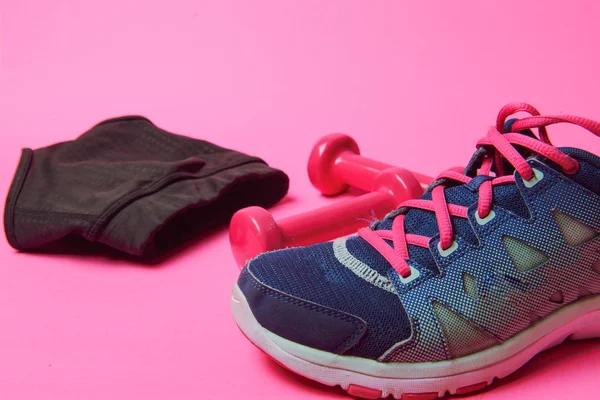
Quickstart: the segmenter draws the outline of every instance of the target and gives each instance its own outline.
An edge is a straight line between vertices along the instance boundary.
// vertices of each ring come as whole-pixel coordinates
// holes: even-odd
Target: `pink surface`
[[[568,113],[600,119],[597,96],[600,91],[598,46],[600,2],[546,2],[542,9],[537,2],[473,2],[460,8],[453,2],[441,2],[275,1],[148,2],[107,0],[103,2],[0,0],[1,47],[0,104],[0,185],[6,194],[22,146],[35,148],[72,138],[102,119],[127,113],[145,114],[161,127],[257,155],[289,173],[292,181],[289,197],[272,211],[280,217],[328,203],[310,185],[304,166],[313,143],[322,135],[336,130],[353,134],[365,155],[432,175],[442,168],[464,163],[502,105],[512,100],[527,101],[546,113]],[[157,267],[146,267],[103,256],[68,256],[19,254],[0,240],[0,399],[207,399],[348,398],[342,391],[317,385],[285,371],[262,355],[238,331],[229,312],[229,291],[238,273],[224,229],[195,243]],[[600,341],[570,343],[539,356],[524,369],[473,398],[549,398],[565,392],[573,398],[596,395],[598,388]],[[559,144],[582,146],[600,154],[600,140],[580,129],[550,126],[550,136]]]

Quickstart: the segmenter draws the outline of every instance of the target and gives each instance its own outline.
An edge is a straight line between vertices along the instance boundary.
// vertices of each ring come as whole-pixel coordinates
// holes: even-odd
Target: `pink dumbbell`
[[[348,136],[334,133],[323,138],[315,145],[309,159],[308,170],[312,183],[324,194],[333,195],[343,192],[349,185],[370,192],[361,196],[276,221],[268,210],[257,207],[250,207],[239,211],[233,216],[230,226],[230,241],[233,254],[240,267],[248,260],[263,252],[289,247],[307,245],[336,238],[355,232],[375,219],[380,219],[402,202],[408,199],[419,197],[432,179],[428,177],[360,156],[356,142]]]
[[[331,196],[343,193],[350,186],[369,192],[374,190],[373,184],[377,177],[392,166],[360,155],[360,151],[356,142],[347,135],[335,133],[323,137],[316,143],[311,152],[308,164],[308,174],[311,182],[322,194]],[[410,179],[408,175],[417,179],[424,190],[432,181],[430,177],[410,171],[402,170],[400,179]]]
[[[345,200],[323,207],[276,221],[270,212],[260,207],[249,207],[236,212],[231,220],[229,234],[232,251],[240,268],[248,260],[263,252],[289,247],[306,245],[334,239],[355,232],[360,228],[366,226],[375,219],[380,219],[406,199],[419,197],[423,191],[420,183],[409,171],[399,168],[390,168],[379,174],[372,186],[378,190],[357,197]]]

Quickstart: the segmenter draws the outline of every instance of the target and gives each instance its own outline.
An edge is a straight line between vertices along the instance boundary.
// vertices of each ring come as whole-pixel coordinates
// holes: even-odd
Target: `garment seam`
[[[20,215],[31,217],[35,217],[37,219],[43,220],[60,219],[60,217],[67,217],[77,219],[85,220],[89,222],[93,222],[97,219],[97,215],[87,214],[82,214],[65,212],[47,211],[40,211],[26,208],[14,207],[14,213]]]

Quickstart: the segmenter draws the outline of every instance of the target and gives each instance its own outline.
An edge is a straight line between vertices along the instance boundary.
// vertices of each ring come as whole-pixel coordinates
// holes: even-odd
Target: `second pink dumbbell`
[[[349,135],[334,133],[323,137],[316,143],[311,152],[308,164],[308,173],[311,183],[323,194],[331,196],[343,193],[350,186],[369,192],[379,189],[373,186],[380,174],[394,166],[362,156],[356,142]],[[423,190],[432,182],[432,178],[418,173],[403,170],[399,172],[402,179],[407,178],[407,173],[418,180]]]

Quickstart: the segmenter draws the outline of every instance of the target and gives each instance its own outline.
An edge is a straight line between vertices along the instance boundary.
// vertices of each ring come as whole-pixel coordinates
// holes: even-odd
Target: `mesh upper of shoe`
[[[279,251],[263,254],[251,262],[250,270],[258,280],[267,285],[290,295],[354,315],[364,320],[368,326],[367,332],[357,345],[344,354],[375,359],[380,357],[396,343],[410,338],[412,330],[420,328],[411,319],[420,315],[409,317],[397,294],[378,288],[353,273],[336,258],[330,242],[316,245]],[[579,149],[561,148],[563,152],[577,159],[580,164],[579,172],[568,177],[592,192],[600,194],[600,158]],[[383,256],[360,237],[352,237],[346,241],[347,249],[351,255],[383,276],[397,275]],[[528,218],[530,214],[529,207],[515,184],[495,187],[493,193],[494,205],[522,218]],[[406,232],[432,237],[439,233],[434,213],[416,209],[408,212],[405,221]],[[445,193],[448,202],[469,207],[478,202],[477,186],[464,184],[446,188]],[[409,245],[410,260],[435,273],[439,273],[437,262],[429,249]],[[405,358],[393,354],[387,361],[427,361],[472,353],[473,348],[457,351],[444,355],[440,352],[408,354]],[[468,219],[452,218],[454,233],[467,243],[477,245],[478,240]],[[437,307],[437,315],[444,318],[439,324],[450,326],[453,314],[447,310]],[[469,287],[468,295],[475,299],[478,289],[473,277],[466,283]],[[479,337],[482,348],[496,342],[482,332]],[[392,218],[380,222],[377,229],[390,229]],[[510,282],[513,277],[506,275],[503,279],[516,286],[522,283],[518,280]],[[527,253],[529,266],[540,261],[539,257],[532,261]],[[431,199],[431,192],[426,192],[422,198]],[[466,286],[461,277],[459,284],[462,289]],[[466,329],[472,325],[458,324]],[[465,322],[459,316],[454,321]],[[475,327],[470,332],[480,332]],[[493,308],[491,314],[499,312]],[[480,276],[478,284],[482,284]]]

